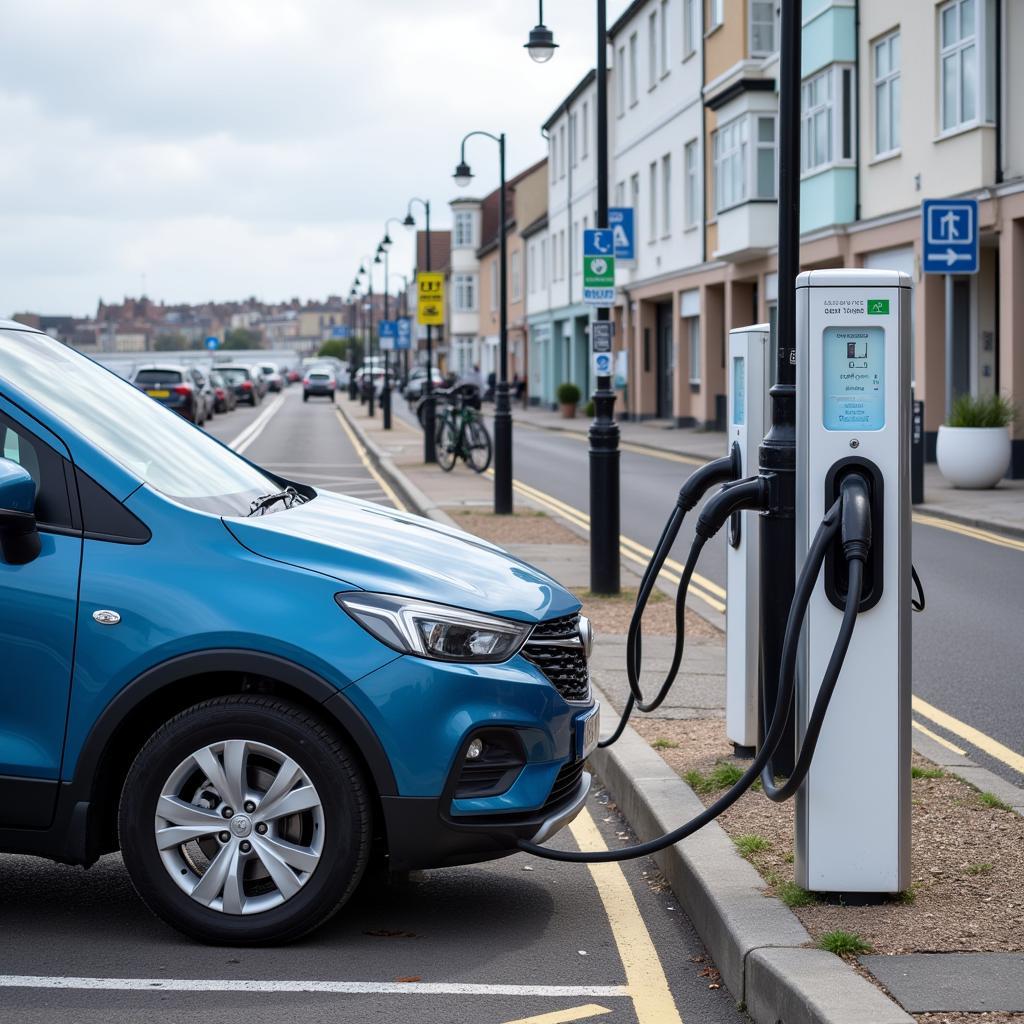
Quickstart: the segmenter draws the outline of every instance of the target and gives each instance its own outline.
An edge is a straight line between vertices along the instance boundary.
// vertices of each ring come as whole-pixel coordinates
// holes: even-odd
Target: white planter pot
[[[961,427],[952,427],[941,425],[938,432],[936,456],[939,468],[946,480],[956,488],[969,489],[993,488],[1004,476],[1009,466],[1011,455],[1011,446],[1008,427],[983,428]]]

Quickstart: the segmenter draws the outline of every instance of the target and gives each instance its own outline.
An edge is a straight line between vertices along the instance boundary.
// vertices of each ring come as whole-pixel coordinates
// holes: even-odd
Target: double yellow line
[[[575,525],[588,532],[590,528],[590,516],[563,501],[518,480],[513,480],[513,487],[518,493],[566,519]],[[702,600],[719,613],[725,614],[726,591],[715,582],[695,572],[692,577],[689,593]],[[619,536],[622,557],[642,567],[646,567],[653,555],[653,550],[625,536]],[[673,585],[678,585],[685,566],[675,560],[667,558],[660,576]],[[494,475],[489,469],[488,474]]]
[[[915,523],[960,534],[967,537],[1010,549],[1024,552],[1024,541],[983,529],[921,513],[914,512],[912,518]]]

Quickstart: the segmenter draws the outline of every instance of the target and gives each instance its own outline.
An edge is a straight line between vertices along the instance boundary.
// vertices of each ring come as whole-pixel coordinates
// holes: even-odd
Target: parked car
[[[225,413],[235,409],[238,401],[235,390],[226,380],[219,370],[212,370],[209,376],[210,382],[214,392],[215,404],[215,412],[220,413]]]
[[[281,392],[286,384],[286,380],[276,365],[268,363],[269,364],[261,364],[259,368],[262,375],[267,383],[268,389],[272,392]]]
[[[173,410],[191,422],[201,425],[213,416],[213,393],[206,378],[197,368],[180,365],[143,365],[137,368],[131,382],[151,398]]]
[[[413,403],[419,400],[423,396],[426,379],[426,368],[419,367],[412,370],[403,392],[404,396],[408,402]],[[435,365],[431,372],[432,388],[437,389],[443,387],[445,383],[443,376]]]
[[[372,858],[398,871],[491,859],[515,852],[518,839],[546,840],[581,811],[591,783],[583,762],[597,741],[598,716],[587,668],[592,636],[577,599],[548,576],[484,541],[418,517],[283,478],[248,461],[80,353],[39,332],[3,321],[0,331],[0,608],[0,772],[4,776],[0,850],[85,866],[118,849],[137,892],[156,914],[189,936],[218,945],[277,944],[298,938],[325,921],[352,895]]]
[[[251,376],[258,391],[261,399],[269,392],[269,385],[267,379],[264,375],[260,365],[255,365],[250,368]]]
[[[258,376],[254,376],[252,367],[241,365],[230,364],[218,366],[218,370],[229,386],[233,388],[238,402],[246,402],[253,406],[257,406],[262,398]]]
[[[364,398],[368,398],[371,387],[375,396],[379,397],[382,391],[384,378],[384,367],[364,366],[357,372],[356,377],[357,388]]]
[[[312,396],[327,396],[334,403],[337,384],[332,369],[324,366],[320,367],[313,366],[308,369],[303,380],[303,402],[307,401]]]

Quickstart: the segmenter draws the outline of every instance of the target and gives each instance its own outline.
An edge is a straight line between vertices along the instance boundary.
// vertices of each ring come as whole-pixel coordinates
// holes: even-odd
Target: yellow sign
[[[422,325],[444,325],[444,274],[437,272],[419,272],[417,276],[417,289],[418,299],[417,312],[418,323]]]

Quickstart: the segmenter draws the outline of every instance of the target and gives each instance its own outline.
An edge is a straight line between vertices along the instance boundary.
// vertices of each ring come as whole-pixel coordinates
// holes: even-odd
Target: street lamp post
[[[364,264],[361,264],[359,273],[366,276],[369,302],[369,311],[366,318],[367,324],[367,335],[366,350],[370,358],[373,359],[373,286],[372,269],[374,263],[381,264],[381,251],[378,247],[375,257],[364,256]],[[367,398],[368,404],[368,415],[372,418],[375,414],[375,397],[373,379],[373,363],[370,362],[370,385]]]
[[[617,594],[620,589],[620,494],[619,429],[614,417],[615,394],[610,374],[597,377],[594,395],[595,418],[589,430],[591,573],[591,591],[601,594]],[[608,144],[606,0],[596,0],[597,42],[596,67],[597,169],[597,197],[596,228],[608,228]],[[552,32],[543,24],[543,1],[539,0],[539,20],[525,45],[532,59],[539,63],[548,62],[557,47]],[[597,322],[609,320],[609,309],[600,306],[596,312]]]
[[[353,330],[349,350],[349,375],[348,390],[350,402],[357,398],[356,373],[356,368],[354,355],[356,339],[359,332],[359,308],[358,275],[350,288],[349,300],[353,307]]]
[[[383,424],[383,429],[388,430],[392,429],[391,391],[390,382],[390,349],[384,349],[384,375],[382,384],[381,405]],[[403,223],[397,218],[388,218],[385,223],[385,234],[378,248],[378,253],[382,252],[384,257],[384,319],[389,320],[389,286],[388,255],[393,244],[388,231],[389,225],[393,223]]]
[[[399,307],[401,310],[401,316],[408,316],[408,296],[409,280],[407,275],[397,272],[389,272],[388,279],[395,277],[401,279],[403,286]],[[408,367],[408,349],[403,349],[401,364],[396,361],[395,372],[400,378],[400,384],[403,386],[408,377],[409,368]]]
[[[424,416],[424,464],[436,463],[435,410],[433,397],[432,372],[433,367],[432,338],[432,324],[427,324],[426,340],[427,344],[426,375],[423,394],[425,399]],[[413,196],[407,204],[407,213],[403,223],[407,228],[415,228],[415,221],[412,215],[412,205],[417,202],[424,208],[425,218],[425,259],[427,272],[431,271],[431,256],[430,205],[429,201]]]
[[[457,186],[467,187],[474,176],[465,159],[465,146],[468,139],[474,136],[484,136],[499,144],[499,272],[500,278],[499,303],[499,371],[495,397],[494,437],[495,447],[495,472],[494,513],[502,515],[513,514],[512,488],[512,426],[508,384],[507,311],[507,274],[505,133],[496,136],[488,132],[477,130],[469,133],[463,138],[460,149],[460,161],[453,176]]]

